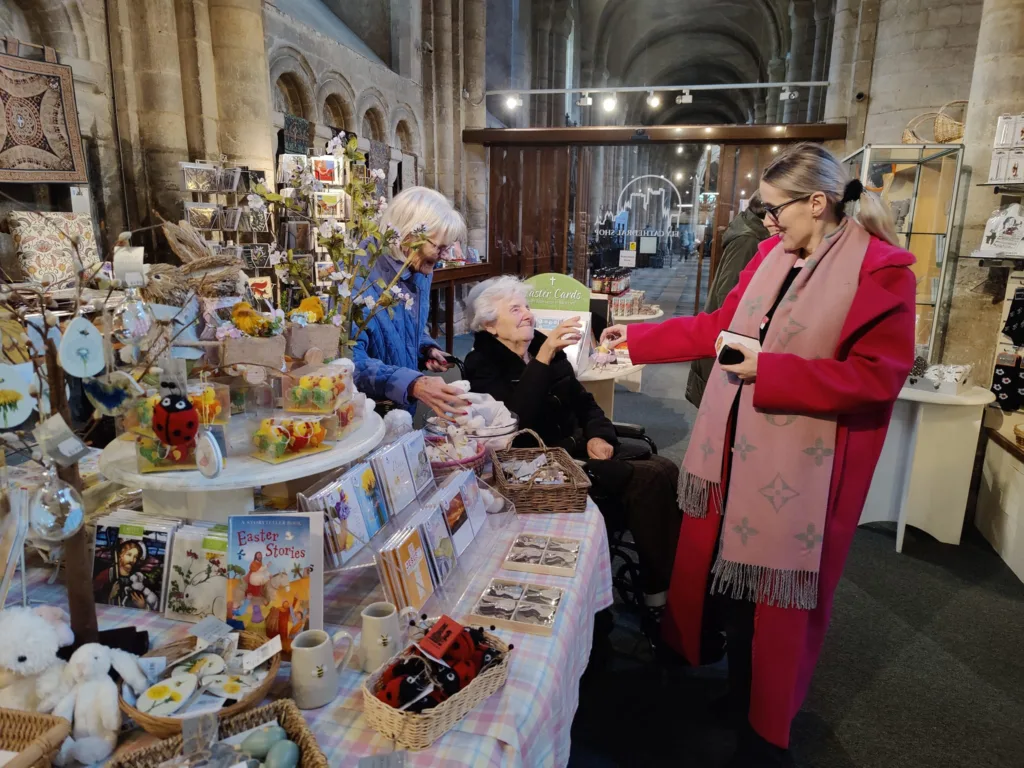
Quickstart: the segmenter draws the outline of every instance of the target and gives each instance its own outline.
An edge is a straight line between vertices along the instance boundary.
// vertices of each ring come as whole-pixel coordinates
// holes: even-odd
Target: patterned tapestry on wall
[[[28,183],[83,183],[88,181],[77,112],[71,67],[57,64],[53,49],[46,48],[44,61],[37,61],[0,53],[0,102],[3,108],[0,118],[0,181]],[[8,40],[8,52],[17,50],[17,41]]]
[[[300,154],[305,155],[312,144],[312,124],[306,119],[290,114],[284,114],[283,151],[287,154]]]
[[[385,171],[385,176],[384,180],[378,179],[376,183],[378,197],[390,198],[388,181],[387,180],[390,168],[391,151],[387,144],[373,140],[369,140],[368,166],[370,170],[379,169]]]

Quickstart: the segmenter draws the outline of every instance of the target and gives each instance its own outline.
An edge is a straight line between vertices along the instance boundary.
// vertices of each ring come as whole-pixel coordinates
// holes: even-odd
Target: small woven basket
[[[474,456],[466,459],[441,462],[430,462],[434,477],[439,480],[455,472],[467,469],[473,470],[477,475],[481,476],[488,457],[486,448],[483,441],[477,441],[477,451]],[[433,444],[441,444],[446,442],[447,438],[438,436],[426,435],[426,441]]]
[[[521,434],[529,434],[538,442],[539,448],[512,448],[500,451],[491,450],[495,486],[499,493],[514,503],[519,513],[551,513],[568,512],[579,513],[585,510],[591,483],[586,474],[563,448],[548,448],[538,434],[532,430],[525,429],[517,432],[512,436],[513,440]],[[507,475],[501,465],[502,461],[511,459],[531,461],[541,454],[546,454],[548,463],[558,466],[567,476],[567,482],[556,485],[537,484],[531,481],[518,482]]]
[[[413,750],[426,749],[458,723],[464,716],[500,689],[507,681],[510,656],[509,647],[495,636],[489,633],[484,634],[490,645],[502,653],[502,660],[473,679],[470,684],[435,707],[421,714],[405,712],[394,708],[378,699],[374,694],[374,689],[388,663],[370,675],[363,684],[364,714],[367,723],[380,734],[397,742],[400,747]]]
[[[299,768],[329,768],[329,764],[302,714],[291,699],[282,699],[256,709],[221,720],[219,726],[220,739],[227,738],[276,720],[285,731],[289,739],[298,745],[300,751]],[[168,760],[181,754],[182,738],[178,735],[148,747],[131,752],[108,763],[106,768],[153,768]]]
[[[1024,425],[1019,424],[1014,426],[1014,435],[1016,443],[1019,447],[1024,448]]]
[[[934,135],[937,143],[958,143],[962,141],[965,131],[965,121],[953,118],[948,112],[952,109],[960,108],[965,111],[967,100],[955,100],[947,103],[941,107],[935,118],[934,127]]]
[[[119,695],[119,705],[122,712],[136,722],[139,727],[153,735],[164,739],[181,734],[182,718],[155,716],[143,713],[129,704]],[[218,717],[221,721],[256,707],[267,695],[278,673],[281,663],[281,653],[273,657],[268,673],[261,683],[247,696],[233,704],[219,710]],[[169,658],[183,656],[195,647],[196,637],[191,636],[150,651],[144,657],[152,657],[165,656]],[[239,649],[252,650],[264,644],[267,639],[255,633],[246,631],[239,634]]]
[[[901,144],[927,144],[934,143],[934,140],[930,140],[921,136],[917,132],[921,125],[928,120],[934,120],[938,118],[939,112],[927,112],[916,116],[909,121],[903,130],[901,140]]]
[[[71,725],[66,719],[54,716],[18,710],[0,709],[0,750],[17,753],[17,755],[4,764],[6,768],[50,768],[52,759],[70,733]]]

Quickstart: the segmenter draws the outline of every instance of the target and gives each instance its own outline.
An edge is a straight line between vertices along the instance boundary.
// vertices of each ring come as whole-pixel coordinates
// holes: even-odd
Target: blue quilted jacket
[[[427,348],[439,346],[426,332],[432,277],[406,270],[397,285],[415,298],[412,310],[406,310],[404,305],[395,305],[393,320],[384,309],[377,313],[357,339],[353,352],[355,367],[355,383],[358,390],[375,399],[389,399],[414,413],[416,404],[408,395],[409,387],[415,379],[422,375],[418,369]],[[376,283],[378,278],[389,284],[402,264],[382,253],[368,278],[371,284],[365,294],[378,299],[383,291]]]

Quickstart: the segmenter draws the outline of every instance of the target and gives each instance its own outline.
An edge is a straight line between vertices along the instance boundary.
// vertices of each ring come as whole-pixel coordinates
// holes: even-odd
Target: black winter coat
[[[503,402],[519,419],[520,428],[529,428],[538,433],[548,446],[562,447],[577,458],[586,459],[586,442],[597,436],[615,447],[618,443],[612,422],[607,418],[590,393],[580,384],[566,355],[559,350],[548,365],[534,359],[547,337],[538,331],[529,348],[531,360],[528,364],[489,332],[482,331],[475,334],[474,347],[465,359],[465,374],[474,392],[486,393]],[[532,446],[533,440],[520,438],[523,445]]]

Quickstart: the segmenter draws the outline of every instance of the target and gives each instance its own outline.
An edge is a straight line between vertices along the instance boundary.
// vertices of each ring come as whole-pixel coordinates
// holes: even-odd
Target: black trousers
[[[587,467],[594,479],[593,497],[611,528],[629,528],[639,556],[642,582],[641,588],[647,595],[667,591],[670,582],[681,522],[681,512],[677,503],[678,465],[663,456],[653,455],[646,459],[625,461],[617,459],[588,461]]]

